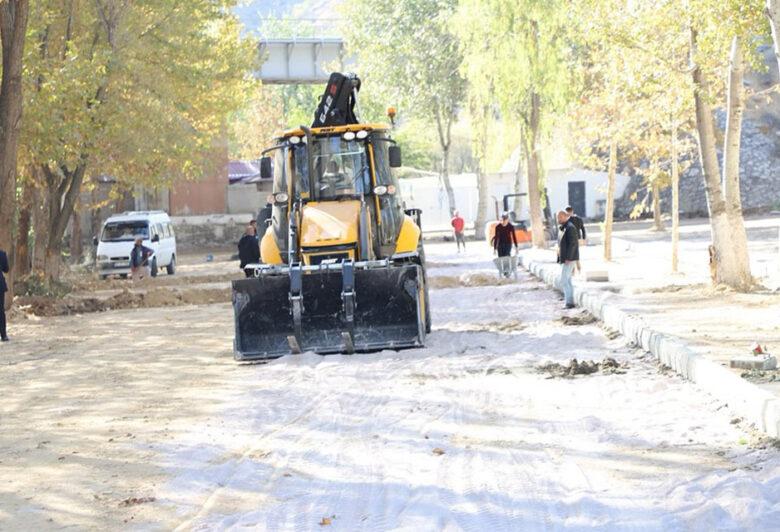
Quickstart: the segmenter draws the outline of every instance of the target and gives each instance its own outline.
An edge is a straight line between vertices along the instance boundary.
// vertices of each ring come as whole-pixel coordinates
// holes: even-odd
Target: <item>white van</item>
[[[172,224],[168,214],[162,211],[134,211],[112,216],[104,222],[99,238],[95,236],[96,252],[96,269],[103,280],[110,275],[119,275],[125,278],[130,272],[130,254],[136,238],[143,237],[143,245],[155,251],[150,260],[150,273],[153,278],[163,266],[169,275],[174,275],[176,267],[176,240]]]

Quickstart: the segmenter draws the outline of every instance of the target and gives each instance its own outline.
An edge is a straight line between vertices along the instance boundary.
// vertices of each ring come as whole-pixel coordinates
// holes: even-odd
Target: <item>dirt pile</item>
[[[521,331],[525,329],[527,325],[518,319],[507,318],[506,320],[500,321],[466,323],[448,327],[451,330],[459,332],[484,332],[505,333],[509,333]]]
[[[513,279],[499,278],[497,274],[491,274],[478,272],[476,273],[468,273],[458,276],[433,276],[428,278],[429,287],[436,289],[451,288],[488,286],[512,284],[517,283]]]
[[[620,374],[624,374],[628,366],[626,363],[621,364],[611,357],[607,357],[602,362],[596,362],[591,360],[579,361],[575,358],[571,359],[567,365],[563,365],[558,363],[549,363],[538,367],[537,370],[541,373],[548,373],[550,378],[572,378],[578,375],[590,375],[599,372],[606,375]]]
[[[82,297],[70,296],[60,299],[42,296],[27,296],[21,297],[16,300],[18,311],[28,314],[45,317],[99,312],[111,310],[206,304],[229,302],[231,298],[231,290],[227,288],[193,288],[178,290],[166,288],[157,289],[146,292],[132,292],[126,288],[124,290],[107,298]]]
[[[180,275],[170,276],[163,274],[153,279],[148,277],[139,282],[133,282],[129,280],[113,278],[102,280],[94,276],[76,278],[72,283],[73,292],[92,292],[100,290],[108,290],[125,289],[132,286],[137,288],[154,287],[168,287],[186,285],[227,282],[243,278],[243,274],[238,271],[236,272],[196,275]]]
[[[586,311],[584,311],[578,315],[570,316],[565,316],[561,317],[559,321],[564,325],[569,326],[579,326],[592,324],[598,321],[596,317]]]

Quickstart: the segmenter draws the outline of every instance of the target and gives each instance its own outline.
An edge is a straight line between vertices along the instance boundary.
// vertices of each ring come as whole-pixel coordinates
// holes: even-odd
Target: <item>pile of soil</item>
[[[558,363],[548,363],[537,368],[540,373],[548,373],[550,378],[572,378],[578,375],[588,375],[600,372],[605,375],[622,374],[626,372],[627,364],[621,364],[611,357],[607,357],[601,362],[597,362],[590,360],[580,362],[575,358],[571,359],[567,365],[563,365]]]
[[[164,287],[199,284],[226,282],[239,279],[244,278],[243,274],[239,270],[238,272],[183,276],[179,275],[169,276],[166,274],[162,274],[153,279],[147,277],[143,280],[139,282],[133,282],[127,279],[113,278],[102,280],[94,276],[80,278],[72,284],[74,292],[92,292],[100,290],[124,289],[130,286],[139,287]]]
[[[131,292],[126,288],[121,292],[105,299],[90,297],[83,297],[67,296],[61,299],[41,296],[27,296],[19,297],[16,301],[19,311],[38,316],[56,316],[99,312],[111,310],[209,304],[229,302],[231,298],[231,290],[227,288],[212,288],[175,290],[167,288],[155,289],[144,293],[140,292]]]
[[[513,279],[499,278],[497,274],[478,273],[468,273],[458,276],[433,276],[428,278],[429,287],[436,289],[451,288],[488,286],[512,284],[517,283]]]
[[[510,318],[502,321],[498,321],[482,323],[474,322],[476,323],[462,324],[458,325],[454,330],[461,332],[486,332],[509,333],[521,331],[528,327],[521,320]]]
[[[747,370],[740,374],[741,377],[749,381],[756,383],[767,383],[780,381],[780,370]]]
[[[569,326],[577,326],[593,324],[599,320],[587,311],[584,311],[578,315],[570,316],[565,316],[561,317],[559,321],[564,325]]]

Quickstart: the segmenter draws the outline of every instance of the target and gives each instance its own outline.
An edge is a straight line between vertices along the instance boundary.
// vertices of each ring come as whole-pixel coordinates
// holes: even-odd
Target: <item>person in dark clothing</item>
[[[584,225],[584,221],[578,215],[574,213],[572,206],[568,206],[564,209],[569,216],[569,220],[574,226],[578,232],[578,238],[582,240],[586,240],[586,231]]]
[[[8,258],[6,253],[4,250],[0,250],[0,341],[7,342],[8,340],[5,310],[5,293],[9,290],[4,275],[10,271]]]
[[[509,217],[507,213],[502,214],[500,223],[496,226],[493,241],[494,253],[497,253],[499,257],[511,256],[513,244],[516,249],[518,244],[515,233],[514,227],[509,221]]]
[[[130,262],[131,276],[134,281],[143,279],[145,273],[148,266],[149,259],[154,252],[153,250],[143,245],[143,239],[139,237],[135,239],[134,246],[130,254]]]
[[[258,212],[257,222],[260,227],[260,231],[263,232],[266,230],[267,224],[267,220],[271,219],[273,214],[273,206],[270,202],[266,202],[268,203]]]
[[[572,280],[572,276],[579,261],[579,246],[578,231],[574,224],[570,221],[570,217],[566,211],[560,211],[557,215],[557,219],[560,231],[558,257],[558,263],[562,265],[561,276],[561,286],[564,296],[566,308],[575,308]]]
[[[260,251],[257,237],[251,225],[248,225],[245,233],[239,241],[238,245],[240,264],[240,268],[244,270],[246,277],[251,277],[254,273],[245,267],[249,264],[256,264],[260,262]]]
[[[249,223],[249,225],[252,229],[254,235],[258,240],[258,233],[257,220],[252,219]]]

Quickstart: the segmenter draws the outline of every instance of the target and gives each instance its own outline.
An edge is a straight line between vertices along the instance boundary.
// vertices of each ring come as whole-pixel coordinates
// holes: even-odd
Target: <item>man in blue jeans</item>
[[[566,309],[575,308],[572,279],[576,266],[579,260],[578,237],[578,229],[571,223],[569,214],[565,211],[559,211],[557,214],[557,220],[560,226],[559,238],[558,263],[562,265],[561,278],[561,287],[563,291]]]

